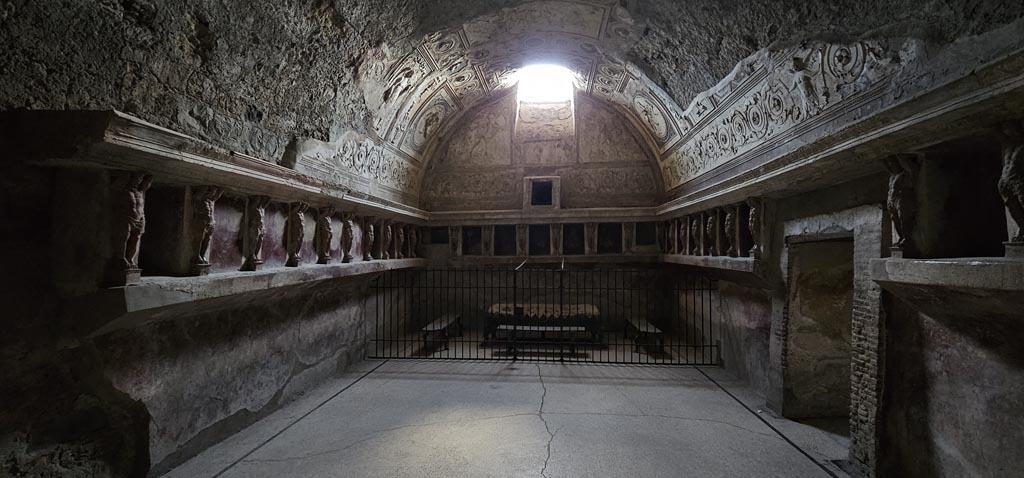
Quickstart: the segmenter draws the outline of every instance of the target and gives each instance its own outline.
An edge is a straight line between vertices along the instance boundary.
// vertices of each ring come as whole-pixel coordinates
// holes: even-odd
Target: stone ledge
[[[968,330],[974,328],[996,327],[1000,330],[1024,326],[1024,280],[1024,261],[999,258],[917,259],[890,259],[872,260],[872,279],[886,290],[916,309],[957,329]]]
[[[460,266],[487,265],[520,265],[526,260],[524,267],[528,269],[530,265],[543,264],[571,264],[649,264],[658,262],[660,256],[656,254],[591,254],[593,255],[545,256],[455,256],[449,260],[449,265]]]
[[[719,269],[754,274],[760,274],[761,270],[761,261],[751,258],[738,258],[723,256],[702,256],[671,254],[661,254],[660,261],[666,263],[697,267],[712,269]]]
[[[916,259],[890,259],[872,259],[872,279],[880,284],[895,283],[919,286],[941,288],[970,289],[1017,292],[1024,292],[1024,261],[999,258]]]
[[[769,288],[768,275],[764,261],[751,258],[739,258],[723,256],[702,256],[671,254],[662,254],[659,261],[664,263],[705,269],[714,277],[754,287],[763,288]]]
[[[544,209],[500,210],[439,211],[430,213],[431,226],[471,226],[525,224],[557,224],[595,222],[654,222],[660,220],[655,207],[622,207],[618,208],[578,208],[542,210]]]
[[[120,329],[129,328],[187,313],[191,310],[190,306],[202,300],[209,306],[211,299],[237,298],[241,300],[251,300],[254,294],[275,293],[277,289],[313,289],[326,281],[347,280],[371,280],[379,273],[391,270],[416,268],[426,266],[426,259],[411,259],[379,260],[372,261],[321,265],[311,264],[295,268],[283,267],[267,269],[255,272],[228,272],[199,277],[144,277],[139,284],[106,289],[87,299],[80,306],[104,308],[119,317],[105,324],[90,335],[97,336]]]
[[[371,185],[356,191],[353,184],[335,184],[306,175],[289,168],[240,153],[220,148],[193,137],[155,125],[116,110],[104,111],[17,111],[0,114],[0,125],[10,125],[13,130],[14,143],[11,147],[16,157],[22,156],[42,166],[98,168],[147,172],[153,174],[157,183],[185,185],[219,185],[239,195],[266,195],[283,202],[299,201],[332,204],[358,214],[375,215],[419,224],[429,217],[426,212],[383,196],[396,196],[396,192],[382,185]]]

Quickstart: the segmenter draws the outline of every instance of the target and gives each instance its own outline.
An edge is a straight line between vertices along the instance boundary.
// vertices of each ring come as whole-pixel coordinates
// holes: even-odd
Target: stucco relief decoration
[[[656,101],[645,95],[641,94],[634,97],[633,102],[633,107],[635,112],[650,130],[655,138],[658,142],[664,142],[669,137],[669,127],[664,113]]]
[[[624,185],[629,185],[629,190],[638,193],[649,193],[656,189],[654,179],[651,170],[615,168],[603,169],[579,170],[569,172],[568,176],[571,180],[564,182],[565,194],[573,195],[577,194],[592,195],[621,194],[625,189]]]
[[[497,172],[493,173],[481,172],[474,173],[452,174],[438,177],[427,186],[424,192],[425,197],[451,199],[477,199],[483,197],[491,197],[515,194],[515,183],[518,178],[507,172]]]
[[[432,70],[417,50],[389,64],[389,52],[378,50],[372,53],[367,68],[368,76],[364,82],[367,106],[375,113],[373,127],[379,137],[389,138],[394,135],[394,120],[403,108],[408,109],[407,103],[415,102],[417,90]]]
[[[467,110],[494,91],[514,86],[513,74],[526,63],[541,61],[560,63],[577,73],[577,87],[584,91],[591,91],[596,82],[599,64],[621,65],[622,61],[612,59],[609,52],[625,46],[639,38],[642,28],[633,21],[626,10],[610,0],[606,2],[576,1],[552,2],[532,2],[480,17],[457,28],[426,34],[420,44],[411,50],[384,44],[370,53],[360,70],[366,72],[361,80],[367,87],[367,104],[374,115],[373,123],[377,136],[415,160],[429,154],[432,140],[441,134]],[[618,88],[624,75],[620,65],[603,71],[602,82],[609,91]],[[619,102],[629,109],[629,97]]]
[[[319,149],[312,154],[313,161],[303,161],[302,167],[308,170],[317,169],[315,176],[324,176],[320,179],[331,181],[337,184],[346,184],[345,173],[350,173],[405,192],[416,193],[419,185],[419,174],[417,168],[397,154],[379,145],[368,139],[360,140],[350,138],[343,140],[333,149]]]
[[[695,99],[683,116],[685,123],[696,125],[683,139],[680,147],[664,160],[663,171],[667,188],[672,188],[703,174],[766,141],[780,136],[798,125],[824,114],[841,102],[877,87],[887,78],[898,71],[899,65],[891,62],[880,45],[872,43],[822,44],[779,52],[770,58],[762,56],[756,64],[738,66],[752,69],[753,73],[738,82],[733,74],[714,89]]]

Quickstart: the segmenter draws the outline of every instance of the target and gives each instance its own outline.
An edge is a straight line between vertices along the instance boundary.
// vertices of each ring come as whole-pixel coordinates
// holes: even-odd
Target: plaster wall
[[[440,147],[424,179],[422,203],[428,209],[438,211],[520,209],[523,202],[523,178],[529,176],[561,176],[561,208],[643,206],[656,206],[660,197],[660,180],[648,153],[627,119],[609,106],[583,93],[577,93],[575,103],[576,128],[566,136],[552,139],[517,140],[514,133],[516,117],[516,96],[510,93],[469,113]]]
[[[144,327],[114,332],[96,339],[93,345],[112,386],[143,405],[148,414],[148,452],[153,475],[168,469],[262,417],[361,359],[364,345],[363,329],[368,299],[368,284],[364,283],[328,286],[300,293],[286,291],[254,294],[214,301],[198,310]]]
[[[719,296],[721,315],[722,366],[748,383],[752,389],[764,394],[768,387],[769,342],[772,318],[772,299],[771,292],[765,289],[723,280],[719,282]]]
[[[1012,476],[1024,467],[1024,458],[1019,451],[1024,437],[1024,429],[1018,425],[1024,411],[1024,374],[1019,344],[1022,339],[1019,331],[1008,333],[989,327],[978,327],[972,332],[948,326],[945,322],[919,312],[897,298],[890,297],[886,335],[887,346],[885,400],[883,447],[887,452],[882,466],[883,476],[932,477],[995,477]],[[981,318],[958,314],[954,320],[976,322]]]
[[[56,469],[64,476],[143,476],[166,470],[283,405],[363,356],[365,316],[375,313],[369,279],[334,279],[307,286],[284,287],[131,313],[131,325],[97,336],[90,335],[102,325],[124,315],[124,305],[100,288],[106,239],[107,210],[103,207],[108,177],[100,170],[63,171],[5,162],[0,177],[3,213],[16,221],[3,221],[3,246],[13,254],[10,264],[23,272],[17,276],[5,274],[0,298],[7,306],[0,319],[7,332],[0,339],[2,397],[13,398],[0,411],[0,456],[5,476],[51,476]],[[224,239],[210,253],[215,262],[224,258],[227,270],[237,269],[233,240],[226,239],[237,226],[235,199],[222,198],[215,238]],[[266,259],[275,250],[273,237],[281,235],[284,221],[268,208]],[[154,227],[147,234],[157,235],[162,228]],[[307,241],[312,241],[312,230],[307,230]]]
[[[851,327],[854,290],[853,285],[853,242],[849,240],[804,243],[789,246],[791,287],[789,291],[786,370],[783,414],[789,418],[807,418],[848,416],[850,399]]]

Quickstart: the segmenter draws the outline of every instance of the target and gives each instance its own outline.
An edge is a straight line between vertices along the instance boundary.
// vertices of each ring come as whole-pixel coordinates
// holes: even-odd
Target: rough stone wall
[[[357,69],[365,50],[384,40],[408,31],[414,23],[417,2],[407,0],[383,2],[356,0],[333,0],[272,2],[188,0],[162,2],[150,0],[64,0],[42,1],[19,0],[0,3],[0,78],[0,109],[117,109],[216,144],[272,161],[280,161],[290,140],[295,136],[325,139],[348,128],[364,132],[367,113],[361,92],[355,87]]]
[[[626,119],[604,104],[583,94],[577,94],[575,110],[575,134],[562,138],[539,141],[519,141],[515,134],[516,97],[513,93],[507,95],[470,113],[442,146],[424,180],[423,205],[432,210],[464,210],[519,209],[523,203],[523,178],[527,176],[561,176],[562,208],[656,205],[659,198],[659,183],[651,160]]]
[[[774,43],[793,43],[813,38],[859,38],[913,37],[940,44],[952,42],[958,38],[982,33],[1024,17],[1024,4],[1013,2],[962,0],[889,0],[810,2],[783,0],[731,1],[705,0],[679,2],[672,0],[634,0],[626,3],[634,15],[646,22],[645,34],[628,55],[681,106],[686,107],[697,94],[715,85],[732,70],[739,61]]]

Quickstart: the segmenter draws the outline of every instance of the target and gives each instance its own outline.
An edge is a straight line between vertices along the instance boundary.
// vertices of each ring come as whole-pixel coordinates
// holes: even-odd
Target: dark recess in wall
[[[603,254],[617,254],[622,253],[622,223],[602,223],[598,225],[598,253]]]
[[[547,225],[529,225],[529,255],[534,256],[543,256],[550,255],[550,227]]]
[[[463,255],[482,255],[482,231],[481,227],[462,227],[462,249]]]
[[[495,226],[494,237],[494,254],[497,256],[516,256],[516,227],[512,225],[499,225]]]
[[[585,254],[584,224],[563,224],[563,255],[581,255]]]

